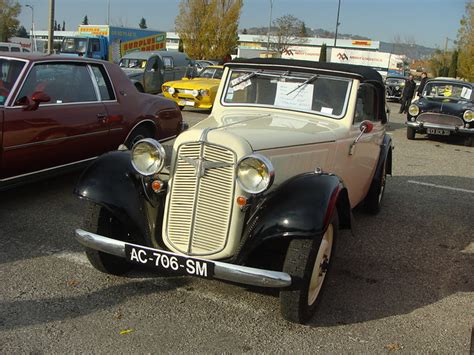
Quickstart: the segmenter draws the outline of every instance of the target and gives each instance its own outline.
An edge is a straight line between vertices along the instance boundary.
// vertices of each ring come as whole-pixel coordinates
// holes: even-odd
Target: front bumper
[[[226,281],[249,285],[262,287],[281,288],[291,286],[292,282],[292,278],[287,273],[269,270],[265,270],[216,261],[211,261],[215,264],[214,273],[214,278]],[[99,235],[76,228],[75,234],[76,240],[84,246],[92,249],[124,258],[126,257],[125,246],[127,243]],[[182,257],[187,257],[182,255],[168,252],[165,253]],[[158,252],[161,250],[155,250]]]
[[[424,130],[428,128],[440,129],[447,130],[454,133],[465,134],[474,134],[474,128],[468,128],[453,126],[442,125],[438,124],[425,122],[423,123],[417,121],[411,122],[413,121],[407,121],[405,124],[409,127],[415,128],[417,130]]]

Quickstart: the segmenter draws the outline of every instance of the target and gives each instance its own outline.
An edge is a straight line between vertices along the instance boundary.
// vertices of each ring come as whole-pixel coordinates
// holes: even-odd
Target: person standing
[[[416,84],[413,75],[409,74],[408,79],[405,84],[402,95],[401,100],[401,105],[399,113],[406,113],[410,104],[412,99],[415,92]]]
[[[421,77],[421,81],[417,90],[417,94],[419,98],[422,95],[424,87],[428,78],[426,72],[422,72]]]

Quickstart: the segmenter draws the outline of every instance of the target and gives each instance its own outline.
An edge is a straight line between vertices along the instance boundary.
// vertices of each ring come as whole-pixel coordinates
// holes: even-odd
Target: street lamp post
[[[267,59],[269,55],[270,45],[270,35],[272,19],[272,12],[273,4],[273,0],[270,0],[270,10],[269,25],[268,29],[267,46]]]
[[[32,51],[36,51],[37,50],[36,45],[34,30],[34,7],[31,5],[27,4],[24,6],[30,8],[32,12],[31,29],[31,37],[32,47]]]
[[[338,3],[337,19],[336,22],[335,37],[334,42],[334,46],[335,48],[337,44],[338,28],[340,24],[339,21],[340,10],[341,0],[339,0]]]

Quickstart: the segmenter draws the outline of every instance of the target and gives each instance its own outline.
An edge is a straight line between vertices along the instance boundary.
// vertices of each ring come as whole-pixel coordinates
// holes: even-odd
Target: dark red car
[[[72,167],[91,160],[105,152],[117,149],[121,143],[129,147],[136,141],[145,137],[153,137],[160,140],[168,139],[180,133],[184,125],[180,111],[174,102],[163,98],[138,92],[119,66],[107,62],[87,59],[47,55],[8,55],[0,55],[0,188],[4,187],[40,174],[54,172],[61,168]]]

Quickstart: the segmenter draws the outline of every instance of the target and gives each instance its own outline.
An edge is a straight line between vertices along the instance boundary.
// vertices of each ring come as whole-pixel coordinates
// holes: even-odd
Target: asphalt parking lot
[[[364,353],[405,352],[469,353],[474,315],[474,147],[464,147],[462,140],[448,139],[429,140],[423,136],[414,141],[407,141],[402,116],[397,114],[398,104],[390,104],[392,110],[390,130],[395,145],[393,177],[389,177],[382,212],[374,217],[355,210],[356,225],[353,235],[346,233],[340,237],[333,273],[319,311],[307,326],[290,324],[280,318],[277,292],[189,278],[163,277],[136,271],[122,278],[101,274],[91,267],[73,237],[73,229],[81,226],[83,203],[71,194],[78,173],[65,175],[0,193],[0,353],[42,353],[99,352],[107,353],[212,352]],[[206,117],[206,113],[186,111],[182,114],[191,125]]]

